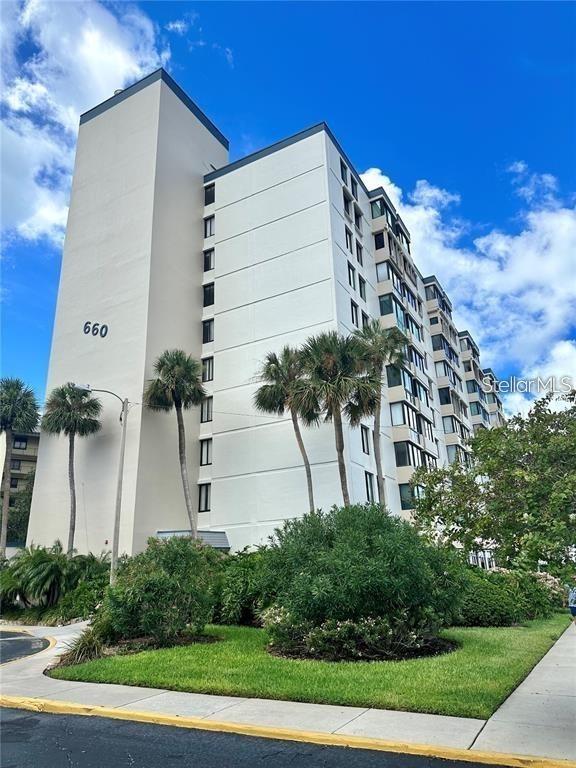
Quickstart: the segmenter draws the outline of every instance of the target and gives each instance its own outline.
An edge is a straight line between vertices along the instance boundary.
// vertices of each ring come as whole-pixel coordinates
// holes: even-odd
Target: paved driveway
[[[0,630],[0,663],[4,663],[28,656],[38,652],[48,647],[49,642],[46,638],[36,637],[24,632]]]
[[[474,763],[374,751],[259,738],[234,734],[194,730],[101,718],[26,712],[19,710],[1,709],[0,714],[2,725],[2,768],[61,768],[68,765],[77,768],[122,768],[130,766],[134,768],[251,768],[257,766],[281,768],[470,768]]]

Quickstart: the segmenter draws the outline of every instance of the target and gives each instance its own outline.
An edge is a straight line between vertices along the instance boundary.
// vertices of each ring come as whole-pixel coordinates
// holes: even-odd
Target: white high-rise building
[[[324,122],[234,163],[228,163],[228,141],[162,69],[82,115],[80,126],[47,389],[71,381],[113,391],[139,404],[156,357],[167,348],[182,348],[202,361],[204,385],[209,395],[202,407],[185,413],[190,482],[196,485],[200,528],[208,538],[217,531],[233,550],[264,541],[284,519],[305,513],[308,507],[305,475],[290,419],[261,415],[252,406],[259,368],[267,352],[301,344],[310,336],[330,329],[348,334],[372,318],[381,316],[383,325],[397,324],[408,334],[408,356],[404,370],[388,370],[381,438],[388,508],[396,514],[411,508],[409,480],[415,466],[446,461],[424,284],[410,254],[410,235],[383,190],[369,191]],[[178,463],[175,415],[153,413],[136,404],[130,410],[127,440],[120,549],[130,553],[143,549],[149,536],[187,529],[187,521]],[[76,441],[76,475],[78,502],[75,546],[80,551],[109,549],[112,536],[116,471],[120,435],[118,402],[103,393],[103,429],[96,436]],[[66,538],[69,510],[66,437],[42,436],[27,542],[46,544]],[[302,430],[312,467],[316,504],[324,509],[342,501],[332,425]],[[370,419],[361,428],[345,428],[346,464],[352,501],[363,502],[377,494]]]

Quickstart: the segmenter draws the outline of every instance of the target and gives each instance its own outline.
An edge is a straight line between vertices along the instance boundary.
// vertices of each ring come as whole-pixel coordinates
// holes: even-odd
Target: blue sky
[[[327,121],[368,183],[385,183],[413,232],[417,261],[423,272],[435,272],[453,298],[460,327],[469,327],[481,345],[485,365],[491,364],[501,375],[576,374],[576,269],[576,65],[575,37],[576,5],[567,3],[264,3],[157,3],[35,2],[2,4],[3,86],[3,140],[2,375],[20,375],[43,398],[78,114],[162,64],[231,140],[231,160],[322,120]],[[511,397],[509,408],[521,407],[520,398]]]

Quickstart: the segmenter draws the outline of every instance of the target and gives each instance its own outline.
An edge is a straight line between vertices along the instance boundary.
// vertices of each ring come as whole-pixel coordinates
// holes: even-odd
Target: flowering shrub
[[[560,608],[565,604],[566,596],[566,590],[561,580],[546,572],[538,572],[533,574],[537,580],[547,591],[551,602],[554,607]]]
[[[347,620],[339,621],[329,619],[316,626],[309,622],[295,623],[289,613],[283,608],[273,607],[264,612],[264,624],[268,631],[270,639],[269,650],[280,652],[284,655],[336,661],[341,660],[373,660],[400,659],[448,648],[448,644],[442,645],[428,633],[426,626],[415,628],[411,626],[407,616],[400,616],[393,622],[383,617],[367,617],[357,621]]]
[[[519,570],[496,569],[487,572],[477,568],[469,568],[467,572],[463,593],[464,599],[458,623],[467,626],[508,626],[522,621],[549,616],[558,604],[557,588],[552,589],[551,585],[558,580],[551,577]]]
[[[388,515],[378,505],[357,505],[304,515],[301,519],[288,520],[276,535],[264,557],[262,575],[265,593],[274,596],[275,608],[265,613],[264,620],[275,650],[282,653],[329,658],[381,658],[412,653],[416,647],[422,648],[436,637],[440,627],[450,622],[458,611],[463,567],[455,554],[425,541],[410,523]]]

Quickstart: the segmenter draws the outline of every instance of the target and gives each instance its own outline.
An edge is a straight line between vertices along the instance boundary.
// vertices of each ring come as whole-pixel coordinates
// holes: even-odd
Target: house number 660
[[[91,323],[90,321],[86,321],[83,327],[84,334],[90,334],[94,336],[99,336],[102,338],[106,338],[108,331],[108,325],[104,324],[96,323]]]

